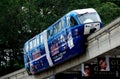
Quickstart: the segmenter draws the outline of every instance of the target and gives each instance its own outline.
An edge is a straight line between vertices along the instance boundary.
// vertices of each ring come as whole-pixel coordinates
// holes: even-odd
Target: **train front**
[[[87,35],[92,33],[98,30],[102,27],[102,23],[100,18],[98,14],[95,9],[89,8],[91,9],[84,9],[81,11],[79,12],[78,10],[78,15],[77,16],[80,23],[80,24],[84,26],[84,35]]]

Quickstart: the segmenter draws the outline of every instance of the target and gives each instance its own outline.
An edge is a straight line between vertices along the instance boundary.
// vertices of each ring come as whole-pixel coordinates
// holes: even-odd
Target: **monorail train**
[[[100,29],[102,27],[102,23],[100,18],[98,14],[95,9],[91,8],[86,8],[88,9],[82,9],[74,10],[68,13],[61,18],[53,24],[48,28],[41,33],[40,33],[29,40],[24,44],[24,49],[23,47],[24,53],[24,62],[26,70],[30,73],[28,74],[35,74],[49,68],[67,60],[71,58],[81,54],[85,52],[85,35],[91,34],[91,33],[96,31]]]

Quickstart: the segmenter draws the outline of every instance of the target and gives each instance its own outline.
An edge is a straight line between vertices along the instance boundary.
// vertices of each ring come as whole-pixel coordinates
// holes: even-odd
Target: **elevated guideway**
[[[35,79],[33,77],[28,75],[26,70],[24,68],[19,70],[18,70],[14,72],[4,76],[0,77],[0,79]],[[3,72],[4,74],[4,71]]]
[[[87,49],[85,53],[79,56],[77,56],[65,62],[55,66],[47,70],[42,72],[39,74],[32,76],[28,76],[27,71],[26,73],[25,69],[20,69],[22,70],[18,72],[20,73],[15,72],[4,76],[2,77],[0,77],[0,79],[47,79],[47,77],[63,72],[71,71],[80,70],[81,70],[81,69],[80,65],[85,62],[87,62],[94,61],[96,57],[100,56],[109,55],[116,55],[116,56],[120,55],[120,17],[118,18],[106,26],[104,27],[100,30],[95,33],[94,33],[88,37],[88,44]]]

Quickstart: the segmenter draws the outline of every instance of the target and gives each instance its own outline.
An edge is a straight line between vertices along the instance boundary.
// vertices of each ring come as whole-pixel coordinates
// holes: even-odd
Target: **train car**
[[[24,58],[25,68],[31,76],[31,74],[34,74],[38,72],[48,68],[49,66],[48,60],[46,56],[44,43],[43,38],[43,33],[41,33],[37,35],[31,39],[26,42],[24,46]]]
[[[35,36],[26,42],[23,49],[24,49],[24,59],[25,67],[29,72],[31,74],[35,74],[51,67],[61,63],[67,60],[83,53],[85,53],[85,36],[97,31],[98,30],[102,27],[102,23],[100,18],[98,14],[95,9],[91,8],[86,8],[88,9],[82,9],[74,10],[68,13],[61,18],[41,33]]]

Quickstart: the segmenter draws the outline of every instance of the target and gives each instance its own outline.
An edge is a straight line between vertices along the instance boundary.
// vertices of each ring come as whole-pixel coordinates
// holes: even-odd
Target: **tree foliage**
[[[119,16],[120,12],[120,8],[115,4],[110,2],[105,2],[107,3],[102,3],[102,6],[97,8],[97,10],[100,15],[104,25],[110,22]]]
[[[23,53],[22,55],[23,50],[22,49],[25,42],[26,41],[37,34],[41,32],[48,27],[65,14],[70,11],[74,9],[91,8],[91,7],[96,9],[100,15],[104,25],[110,22],[114,19],[118,17],[120,13],[120,4],[119,0],[90,0],[92,1],[86,0],[4,0],[0,2],[0,43],[0,76],[14,71],[23,67],[24,67],[23,60]],[[3,72],[4,70],[4,74]]]

